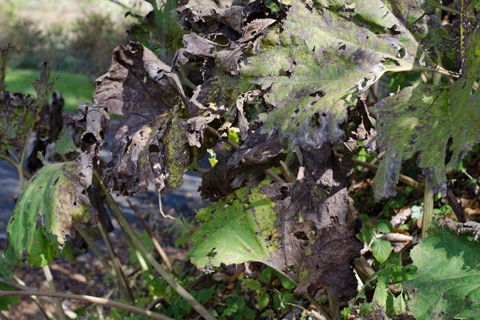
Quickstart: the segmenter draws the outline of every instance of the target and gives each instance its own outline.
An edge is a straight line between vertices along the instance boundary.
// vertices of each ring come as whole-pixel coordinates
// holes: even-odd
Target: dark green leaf
[[[261,310],[267,306],[268,306],[270,299],[270,298],[267,292],[265,291],[258,297],[257,301],[259,309],[260,310]]]

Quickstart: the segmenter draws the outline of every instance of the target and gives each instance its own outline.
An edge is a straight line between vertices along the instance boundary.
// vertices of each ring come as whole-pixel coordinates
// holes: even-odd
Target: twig
[[[138,219],[149,236],[155,248],[160,255],[164,261],[169,271],[174,275],[176,275],[171,264],[167,255],[157,240],[153,235],[143,219],[139,213],[128,198],[127,196],[123,196],[132,210],[135,214],[137,218]]]
[[[328,297],[331,315],[332,316],[332,320],[341,320],[341,317],[339,303],[338,298],[337,298],[332,295],[331,294],[329,290],[326,292],[328,293]]]
[[[57,292],[55,284],[53,280],[53,275],[52,277],[51,271],[48,265],[48,264],[43,267],[42,268],[47,282],[52,292]],[[58,297],[54,297],[54,303],[60,320],[66,320],[67,318],[63,309],[61,301]]]
[[[467,219],[463,210],[456,199],[455,195],[453,193],[450,188],[447,187],[447,192],[446,197],[449,204],[452,208],[458,220],[458,221],[463,223],[467,222]]]
[[[425,184],[424,199],[424,204],[422,222],[422,239],[423,239],[428,236],[427,232],[430,225],[433,219],[434,196],[433,192],[428,184]]]
[[[296,181],[296,177],[295,176],[288,167],[283,161],[280,161],[280,169],[281,171],[288,183],[292,183]]]
[[[35,296],[30,296],[29,298],[37,305],[43,318],[47,320],[51,318],[48,316],[40,303],[39,299]],[[2,283],[13,287],[17,289],[18,290],[23,290],[21,291],[28,290],[35,290],[35,289],[25,286],[19,285],[12,283],[9,282],[1,278],[0,279],[0,283]]]
[[[126,310],[131,312],[149,317],[153,319],[160,320],[175,320],[171,318],[164,315],[146,310],[133,306],[115,301],[107,299],[92,296],[60,293],[47,292],[37,291],[6,291],[0,290],[0,296],[43,296],[64,299],[68,299],[81,301],[105,305]]]
[[[381,237],[381,239],[386,240],[392,242],[405,242],[412,241],[413,239],[413,237],[408,235],[397,233],[386,233],[388,234],[383,234]]]
[[[332,320],[332,319],[328,313],[315,299],[310,293],[306,292],[303,293],[303,294],[316,308],[321,315],[327,320]]]
[[[399,181],[403,183],[413,187],[421,190],[422,184],[415,180],[409,177],[402,174],[399,174]],[[376,172],[378,170],[378,166],[365,162],[355,159],[353,159],[354,164],[359,165],[366,168],[371,169],[371,170]]]
[[[118,284],[121,285],[127,299],[126,300],[131,303],[136,302],[132,291],[128,283],[128,281],[123,270],[121,263],[116,253],[110,240],[107,232],[101,222],[98,223],[98,228],[105,243],[107,247],[108,252],[111,257],[113,263],[113,267],[118,275]]]

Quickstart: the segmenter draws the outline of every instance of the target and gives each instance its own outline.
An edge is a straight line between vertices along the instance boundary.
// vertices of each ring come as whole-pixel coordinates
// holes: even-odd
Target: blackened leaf
[[[150,51],[138,43],[131,42],[125,47],[121,46],[114,49],[113,62],[108,73],[97,82],[97,88],[94,95],[94,101],[98,104],[107,108],[109,112],[120,114],[124,116],[123,123],[116,131],[112,147],[113,158],[106,173],[106,179],[110,190],[114,189],[126,194],[139,194],[147,189],[149,180],[155,182],[156,190],[165,192],[174,188],[178,188],[183,182],[182,177],[188,165],[194,157],[194,149],[189,147],[186,131],[184,115],[195,111],[197,109],[187,109],[181,102],[185,97],[178,78],[167,65],[160,60]]]
[[[299,1],[293,3],[280,27],[271,29],[262,42],[260,53],[244,62],[241,70],[244,82],[260,84],[265,93],[265,101],[274,107],[274,111],[258,116],[265,124],[262,129],[270,134],[279,132],[282,141],[308,148],[320,146],[326,142],[339,142],[343,140],[343,132],[338,126],[346,120],[346,107],[354,103],[357,92],[365,90],[387,71],[408,70],[414,66],[425,65],[426,57],[419,44],[412,35],[381,1],[356,1],[352,9],[344,9],[344,3],[335,5],[315,3],[312,11]],[[384,29],[390,29],[395,27],[396,35],[389,34]]]
[[[286,155],[282,153],[285,150],[283,144],[279,141],[278,136],[273,136],[268,138],[267,134],[262,134],[259,130],[246,139],[239,149],[230,151],[224,156],[220,158],[213,168],[203,175],[201,190],[202,197],[208,198],[212,201],[217,201],[224,198],[229,194],[246,185],[255,186],[264,178],[266,170],[273,166],[278,165],[279,161],[285,159]]]
[[[43,69],[40,75],[40,79],[33,80],[32,84],[37,94],[37,98],[35,99],[28,95],[26,96],[20,93],[10,93],[6,91],[1,92],[0,99],[0,146],[5,145],[10,145],[19,148],[25,147],[27,137],[37,118],[39,112],[43,106],[53,86],[54,82],[48,82],[50,74],[50,66],[45,63],[42,65]]]
[[[218,7],[209,5],[200,5],[184,10],[180,16],[179,24],[186,29],[191,29],[193,23],[198,26],[198,30],[206,35],[211,34],[223,34],[231,41],[237,41],[241,36],[243,24],[242,23],[242,15],[243,7],[239,6],[235,6],[225,9],[219,9]]]
[[[359,255],[362,244],[355,238],[361,227],[361,221],[356,219],[349,206],[345,183],[341,182],[342,170],[327,156],[316,153],[315,158],[324,159],[317,162],[308,155],[306,159],[307,170],[301,169],[296,183],[286,184],[279,183],[269,184],[263,183],[252,189],[242,188],[217,203],[199,212],[196,219],[203,224],[192,237],[191,261],[200,268],[206,271],[211,271],[222,263],[229,264],[250,261],[260,261],[281,271],[299,284],[297,290],[303,293],[311,283],[321,283],[328,286],[332,295],[350,298],[356,294],[356,280],[351,268],[354,261]]]
[[[396,95],[385,99],[377,104],[379,110],[378,121],[379,147],[385,154],[379,166],[373,186],[377,200],[395,195],[402,162],[411,158],[417,153],[417,165],[422,169],[428,183],[434,192],[446,192],[446,172],[453,169],[456,162],[462,158],[470,149],[473,144],[480,141],[480,92],[476,89],[480,73],[480,30],[477,30],[470,39],[463,75],[453,86],[447,89],[420,83],[406,88]],[[451,152],[450,162],[445,163],[446,155]]]
[[[87,188],[91,185],[93,172],[92,156],[88,154],[83,154],[75,161],[45,166],[22,188],[11,219],[8,225],[7,233],[9,245],[5,256],[12,262],[17,261],[25,261],[34,266],[43,266],[49,263],[57,251],[62,249],[68,236],[73,237],[76,231],[85,227],[88,222],[92,225],[96,224],[97,212],[90,204]]]
[[[441,56],[456,60],[459,47],[459,37],[453,33],[452,25],[444,25],[440,19],[436,16],[435,11],[428,0],[411,0],[403,1],[387,0],[386,4],[392,12],[409,31],[428,53],[430,57],[435,58],[435,52],[440,52]],[[398,26],[390,28],[389,32],[398,33]]]

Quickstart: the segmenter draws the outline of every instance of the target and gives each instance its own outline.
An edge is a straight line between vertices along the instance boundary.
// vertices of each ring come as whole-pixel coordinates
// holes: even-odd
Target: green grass
[[[64,72],[52,72],[50,79],[51,82],[57,75],[58,78],[54,86],[53,90],[59,90],[61,93],[65,101],[65,105],[64,110],[67,112],[77,112],[77,107],[79,102],[84,101],[90,103],[92,100],[92,96],[95,89],[95,84],[83,75]],[[31,85],[32,81],[39,78],[40,72],[42,70],[9,69],[6,73],[6,77],[5,81],[7,90],[11,92],[19,92],[27,94],[31,94],[35,96],[35,92]]]

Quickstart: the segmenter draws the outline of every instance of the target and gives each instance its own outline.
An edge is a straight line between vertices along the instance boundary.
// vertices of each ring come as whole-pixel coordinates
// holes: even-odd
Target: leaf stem
[[[451,77],[455,79],[459,79],[461,75],[455,72],[449,71],[441,67],[432,68],[428,67],[423,67],[415,66],[413,67],[400,68],[392,70],[391,69],[392,72],[413,71],[426,71],[435,73],[440,74]]]
[[[60,293],[37,291],[6,291],[0,290],[0,296],[33,296],[31,295],[40,296],[51,297],[55,298],[76,300],[81,301],[105,305],[126,310],[136,314],[138,314],[146,316],[156,320],[175,320],[171,318],[164,315],[146,310],[133,306],[115,301],[109,299],[101,298],[93,296]]]
[[[423,212],[422,229],[422,237],[423,239],[427,237],[427,232],[430,225],[433,219],[434,194],[428,184],[428,183],[425,184],[424,199],[424,208]]]
[[[106,245],[107,249],[112,261],[113,267],[118,275],[118,279],[119,289],[121,288],[122,294],[127,301],[131,303],[135,303],[135,299],[124,272],[120,261],[109,238],[108,234],[101,222],[98,223],[98,228],[103,239]]]
[[[444,10],[445,11],[460,15],[461,13],[461,12],[457,10],[443,5],[437,2],[428,0],[428,2],[432,7]]]

